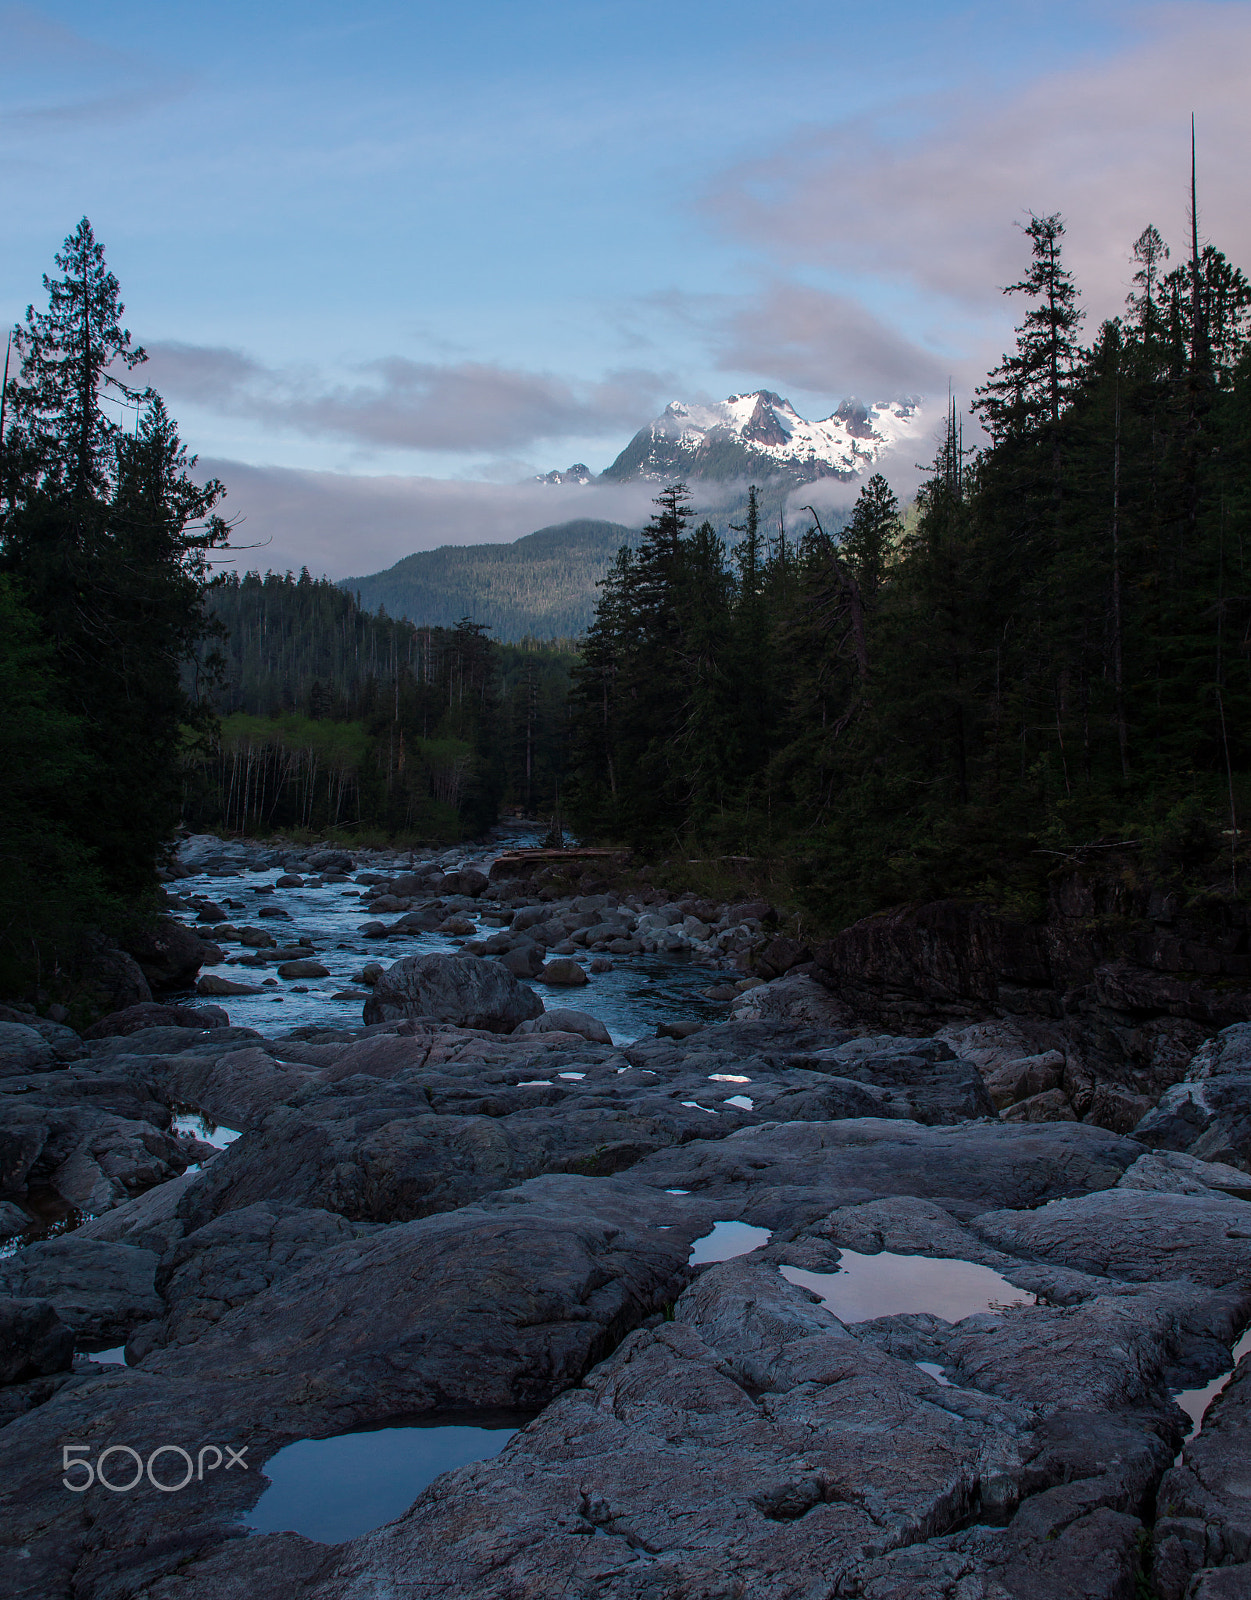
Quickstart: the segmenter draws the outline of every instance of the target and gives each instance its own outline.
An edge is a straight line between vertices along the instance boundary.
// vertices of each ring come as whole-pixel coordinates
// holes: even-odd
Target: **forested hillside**
[[[304,573],[231,575],[214,581],[205,600],[217,634],[190,670],[222,716],[219,734],[189,750],[186,818],[196,826],[256,831],[277,827],[350,828],[441,838],[479,830],[494,820],[502,803],[550,810],[564,759],[570,654],[532,641],[500,646],[466,617],[453,628],[423,627],[363,610],[349,592]]]
[[[1016,345],[975,396],[989,442],[971,451],[955,405],[906,531],[884,479],[866,485],[842,534],[812,522],[794,543],[774,539],[749,515],[731,557],[709,523],[696,527],[682,486],[665,491],[638,547],[618,557],[576,675],[576,808],[582,828],[696,854],[734,851],[788,859],[795,889],[822,921],[836,924],[890,903],[972,891],[1029,909],[1051,866],[1129,839],[1167,860],[1222,849],[1230,888],[1241,887],[1238,842],[1251,791],[1251,286],[1215,247],[1193,245],[1170,271],[1165,241],[1150,227],[1132,245],[1133,290],[1124,312],[1082,343],[1079,292],[1062,259],[1063,223],[1053,216],[1032,219],[1028,272],[1011,290],[1027,302]]]
[[[342,580],[340,587],[358,596],[363,606],[432,626],[454,626],[462,616],[472,615],[504,642],[528,638],[571,639],[585,630],[595,609],[597,587],[622,543],[637,540],[637,533],[620,524],[583,519],[547,527],[512,543],[445,547],[409,555],[382,573]]]

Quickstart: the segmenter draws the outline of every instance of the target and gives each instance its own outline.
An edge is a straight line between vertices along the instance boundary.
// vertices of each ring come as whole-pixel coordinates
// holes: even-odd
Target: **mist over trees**
[[[1055,215],[1030,220],[1028,271],[1006,291],[1025,303],[1016,342],[974,397],[989,442],[970,450],[954,403],[906,530],[885,480],[876,476],[863,488],[847,527],[833,536],[814,513],[797,541],[762,533],[753,512],[731,557],[690,516],[681,484],[666,489],[637,552],[623,551],[607,581],[575,680],[573,806],[583,829],[663,848],[787,857],[798,895],[830,925],[902,901],[975,891],[1026,907],[1058,853],[1078,854],[1118,840],[1177,840],[1222,829],[1232,884],[1251,761],[1251,526],[1251,285],[1220,251],[1193,238],[1179,263],[1152,226],[1132,244],[1133,289],[1125,309],[1083,344],[1079,289],[1063,260],[1064,222]]]

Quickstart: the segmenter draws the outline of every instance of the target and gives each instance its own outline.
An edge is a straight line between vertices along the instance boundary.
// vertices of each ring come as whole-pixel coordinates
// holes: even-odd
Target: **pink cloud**
[[[663,378],[645,371],[619,371],[597,382],[576,382],[550,374],[482,362],[431,363],[394,357],[361,365],[361,382],[329,383],[319,373],[266,367],[240,351],[172,342],[147,342],[149,358],[143,378],[175,401],[190,401],[314,437],[339,437],[372,446],[467,452],[513,450],[536,441],[635,429],[662,404]]]
[[[1014,223],[1034,212],[1062,211],[1068,222],[1069,258],[1095,316],[1119,310],[1131,275],[1126,261],[1133,240],[1148,222],[1156,222],[1177,253],[1185,241],[1191,110],[1198,123],[1201,228],[1236,261],[1251,258],[1251,217],[1245,203],[1245,153],[1251,140],[1251,17],[1244,6],[1189,4],[1144,10],[1140,43],[1122,56],[1043,77],[1007,98],[972,84],[961,103],[899,106],[895,117],[813,130],[763,159],[738,167],[705,202],[723,226],[787,266],[821,264],[844,272],[894,279],[970,308],[987,305],[997,290],[1020,275],[1024,251]]]

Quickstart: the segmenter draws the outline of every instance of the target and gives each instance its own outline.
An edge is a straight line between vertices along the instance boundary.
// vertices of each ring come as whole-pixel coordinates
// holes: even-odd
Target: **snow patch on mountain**
[[[799,415],[789,401],[770,391],[763,390],[704,405],[673,401],[651,425],[640,432],[604,476],[666,478],[680,467],[693,476],[725,476],[741,456],[743,466],[807,481],[822,477],[853,478],[873,467],[881,455],[918,434],[921,407],[915,398],[866,405],[847,399],[831,416],[811,422]]]

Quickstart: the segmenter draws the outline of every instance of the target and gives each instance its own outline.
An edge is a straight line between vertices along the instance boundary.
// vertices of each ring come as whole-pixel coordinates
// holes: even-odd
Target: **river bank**
[[[0,1558],[3,1592],[31,1600],[363,1600],[380,1592],[482,1598],[861,1595],[867,1600],[1117,1600],[1149,1581],[1162,1600],[1247,1592],[1251,1538],[1243,1494],[1251,1432],[1251,1211],[1251,1026],[1213,1031],[1124,1129],[1074,1109],[1079,1058],[1038,1046],[1029,1018],[956,1019],[922,1037],[873,1029],[796,960],[783,977],[735,990],[779,935],[741,907],[696,907],[606,877],[602,862],[525,858],[512,837],[483,855],[342,859],[208,840],[188,842],[171,912],[217,945],[200,974],[255,991],[224,996],[176,991],[105,1020],[85,1038],[45,1019],[0,1022],[0,1139],[9,1245],[0,1266],[0,1492],[13,1545]]]

